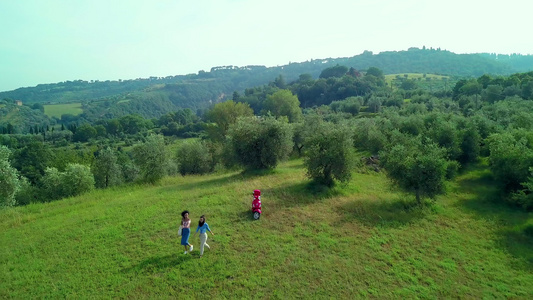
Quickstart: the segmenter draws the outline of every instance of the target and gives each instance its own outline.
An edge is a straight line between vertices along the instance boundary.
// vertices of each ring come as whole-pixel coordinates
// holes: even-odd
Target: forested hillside
[[[374,54],[368,51],[356,56],[344,58],[332,58],[318,59],[275,67],[253,66],[224,66],[214,67],[209,71],[200,71],[196,74],[161,77],[154,77],[112,81],[99,81],[75,80],[52,84],[42,84],[35,87],[24,87],[12,91],[0,92],[0,99],[9,98],[16,100],[21,100],[25,103],[51,103],[74,102],[101,99],[111,99],[119,94],[123,96],[135,91],[160,89],[174,95],[173,103],[182,107],[185,96],[190,103],[201,103],[215,100],[221,95],[243,90],[247,88],[268,83],[281,74],[288,82],[297,79],[299,75],[306,73],[316,78],[323,69],[339,64],[359,70],[364,70],[373,66],[381,69],[385,74],[406,73],[427,73],[457,76],[477,77],[484,74],[499,75],[509,75],[513,73],[533,70],[533,56],[529,55],[464,54],[457,54],[444,50],[411,48],[406,51],[391,51]],[[204,90],[208,90],[212,94],[207,100]]]
[[[485,74],[496,75],[508,75],[514,72],[533,70],[533,55],[457,54],[439,49],[411,48],[407,51],[395,51],[373,54],[368,51],[354,57],[320,59],[268,68],[263,66],[224,66],[214,67],[209,71],[200,71],[196,74],[113,81],[92,81],[76,80],[53,84],[44,84],[0,93],[0,99],[6,99],[0,109],[0,126],[11,126],[14,132],[23,133],[36,126],[40,128],[61,124],[67,125],[73,122],[80,124],[86,122],[93,124],[99,120],[107,120],[132,114],[136,114],[146,118],[157,118],[169,112],[187,108],[200,115],[213,104],[232,98],[234,92],[246,94],[247,89],[264,85],[273,81],[276,86],[281,87],[292,82],[318,78],[323,70],[337,66],[347,67],[354,74],[364,74],[370,67],[377,67],[385,74],[397,74],[390,84],[392,88],[396,86],[406,90],[419,88],[431,91],[449,91],[457,80]],[[303,105],[324,103],[331,100],[324,99],[318,102],[317,98],[309,102],[305,98],[316,97],[312,93],[331,94],[331,91],[324,92],[324,83],[317,83],[311,89],[303,88],[299,95]],[[60,105],[65,103],[81,106],[81,114],[74,114]],[[44,114],[43,105],[54,106],[55,114]],[[439,80],[425,74],[438,74],[448,76]],[[424,76],[406,78],[411,73],[418,73]],[[15,100],[20,100],[24,106],[14,106]],[[364,84],[357,87],[364,90]]]

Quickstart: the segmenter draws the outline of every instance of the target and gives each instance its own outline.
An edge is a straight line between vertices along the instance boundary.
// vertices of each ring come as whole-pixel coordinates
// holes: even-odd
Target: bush
[[[454,178],[456,177],[461,166],[461,165],[458,161],[452,160],[450,161],[448,161],[446,168],[446,173],[445,177],[449,180]]]
[[[526,182],[522,183],[523,189],[511,194],[509,201],[527,210],[533,210],[533,168],[530,167],[529,170],[531,175]]]
[[[15,196],[16,201],[16,205],[27,205],[31,203],[36,202],[37,197],[40,193],[39,189],[35,186],[32,186],[26,178],[22,177],[20,181],[20,189],[16,195]]]

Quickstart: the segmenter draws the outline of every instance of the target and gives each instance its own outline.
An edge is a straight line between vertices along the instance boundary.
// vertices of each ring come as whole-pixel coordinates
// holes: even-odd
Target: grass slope
[[[485,165],[469,171],[450,184],[448,194],[439,198],[433,207],[422,209],[408,208],[402,194],[397,193],[381,173],[356,174],[351,182],[329,191],[309,192],[301,159],[284,163],[272,172],[250,175],[235,173],[166,178],[156,186],[132,186],[96,191],[80,197],[0,211],[0,298],[152,298],[156,297],[225,298],[343,298],[366,297],[389,298],[529,298],[533,295],[533,240],[522,233],[522,229],[533,219],[531,215],[494,202],[496,193]],[[199,260],[198,237],[190,239],[196,248],[192,255],[184,255],[176,234],[180,211],[189,209],[194,222],[204,213],[215,235],[207,240],[212,249]],[[262,189],[264,213],[259,221],[252,221],[250,210],[252,189]]]

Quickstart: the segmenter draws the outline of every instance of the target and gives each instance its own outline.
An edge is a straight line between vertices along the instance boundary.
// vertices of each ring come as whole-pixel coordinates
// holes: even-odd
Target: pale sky
[[[185,75],[203,70],[208,71],[215,66],[232,65],[236,66],[255,65],[273,66],[324,58],[348,57],[360,54],[366,50],[374,52],[406,50],[410,47],[432,47],[459,53],[474,53],[485,52],[507,54],[514,53],[533,54],[533,27],[531,23],[533,4],[531,0],[482,1],[478,0],[340,0],[319,1],[301,0],[80,0],[0,0],[0,91],[70,80],[110,80],[144,78],[151,76]]]

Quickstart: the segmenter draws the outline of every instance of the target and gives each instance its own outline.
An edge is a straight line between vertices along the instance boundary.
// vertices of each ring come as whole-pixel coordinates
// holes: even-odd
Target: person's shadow
[[[186,255],[180,252],[177,253],[160,257],[152,257],[145,260],[136,265],[123,269],[124,273],[132,272],[141,273],[150,273],[159,272],[163,270],[171,268],[188,261],[193,258],[192,255],[188,254]]]

